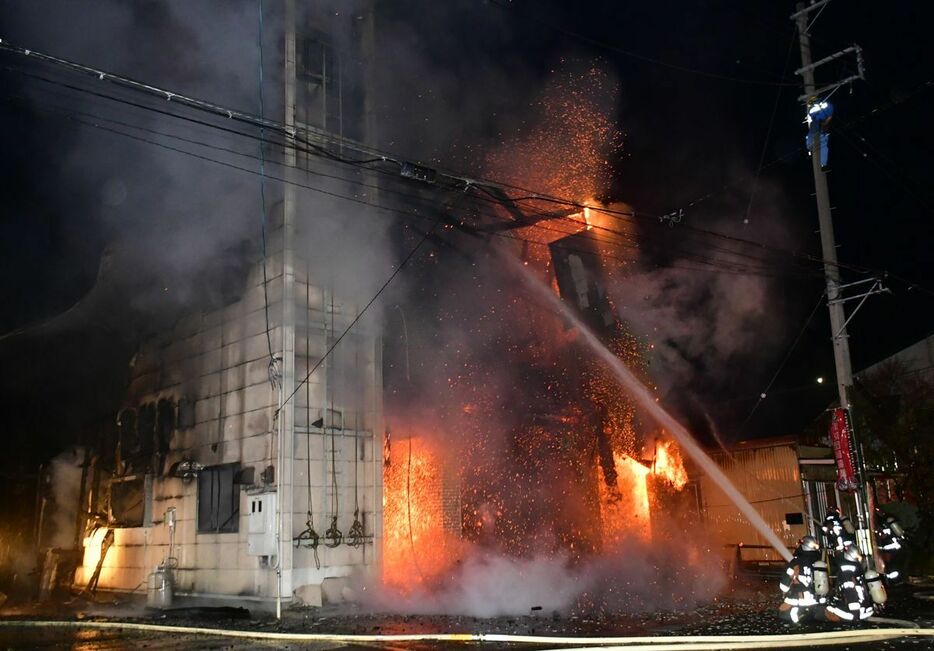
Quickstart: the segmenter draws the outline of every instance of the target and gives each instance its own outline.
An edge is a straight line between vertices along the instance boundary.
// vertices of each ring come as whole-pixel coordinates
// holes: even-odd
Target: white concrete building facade
[[[295,239],[301,228],[296,189],[285,183],[278,203],[269,207],[264,259],[252,264],[236,299],[216,308],[195,311],[147,342],[133,359],[124,409],[120,412],[112,473],[96,481],[88,503],[99,511],[85,541],[85,557],[74,578],[77,586],[88,584],[103,549],[107,549],[99,575],[99,589],[140,590],[157,566],[170,568],[177,593],[315,605],[348,597],[347,582],[352,573],[377,573],[381,551],[383,418],[381,349],[379,335],[365,319],[346,331],[363,306],[334,293],[327,278],[314,277]],[[308,140],[343,137],[343,127],[355,120],[357,138],[366,134],[365,94],[348,92],[365,77],[358,69],[353,84],[339,64],[341,50],[327,36],[331,18],[313,15],[313,8],[285,0],[283,97],[284,115],[277,118]],[[371,15],[350,16],[361,48],[372,34]],[[285,147],[281,162],[286,171],[302,165],[295,148]]]

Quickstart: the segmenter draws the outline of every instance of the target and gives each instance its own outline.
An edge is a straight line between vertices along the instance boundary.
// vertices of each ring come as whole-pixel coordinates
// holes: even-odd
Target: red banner
[[[855,491],[858,485],[854,461],[855,456],[852,444],[851,430],[847,410],[838,407],[833,412],[830,428],[830,436],[837,468],[837,488],[842,491]]]

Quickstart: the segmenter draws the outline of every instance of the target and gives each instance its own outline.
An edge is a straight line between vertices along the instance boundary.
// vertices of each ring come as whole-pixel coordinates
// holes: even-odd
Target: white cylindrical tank
[[[170,570],[161,565],[149,575],[149,583],[147,593],[147,607],[151,608],[162,609],[170,608],[172,606],[173,598],[172,574]]]
[[[830,591],[829,575],[826,563],[822,561],[816,561],[813,566],[814,589],[817,596],[822,597],[826,597]]]
[[[887,600],[887,594],[881,577],[875,570],[869,570],[865,572],[865,577],[868,589],[873,602],[879,605],[884,604]]]

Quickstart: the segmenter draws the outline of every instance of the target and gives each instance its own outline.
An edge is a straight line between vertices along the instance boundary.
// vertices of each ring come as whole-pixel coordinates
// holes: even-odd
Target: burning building
[[[660,430],[652,428],[606,369],[579,346],[580,332],[559,313],[531,296],[511,268],[514,264],[549,287],[627,365],[648,377],[641,344],[618,318],[607,289],[608,279],[626,276],[625,261],[615,266],[606,260],[619,259],[620,239],[633,239],[632,228],[615,222],[596,200],[582,206],[556,204],[544,198],[511,199],[504,190],[484,188],[497,207],[493,216],[483,206],[460,238],[457,219],[445,234],[445,246],[464,251],[462,266],[448,259],[448,270],[476,288],[467,295],[432,284],[439,274],[430,274],[420,293],[438,297],[435,315],[420,340],[433,354],[420,363],[421,382],[414,381],[408,406],[388,403],[388,424],[417,422],[394,433],[384,481],[384,558],[390,583],[404,591],[443,590],[444,584],[470,583],[475,579],[464,574],[474,558],[547,559],[552,567],[593,567],[594,561],[631,558],[622,549],[649,550],[652,540],[664,540],[688,512],[696,514],[696,502],[677,445]],[[492,172],[517,183],[580,198],[593,196],[605,172],[605,147],[615,142],[614,131],[598,108],[588,104],[586,96],[563,89],[543,102],[545,117],[538,131],[491,157]],[[408,385],[408,361],[387,345],[387,355],[407,370],[402,385]],[[452,531],[450,513],[460,509],[460,529]],[[489,239],[479,252],[474,244],[477,237]]]
[[[442,585],[461,561],[479,550],[522,559],[548,555],[574,566],[661,538],[674,521],[688,481],[678,447],[661,432],[647,426],[636,407],[597,360],[583,355],[577,345],[582,329],[526,295],[501,273],[490,284],[496,300],[471,302],[455,297],[438,308],[474,339],[455,350],[445,348],[431,366],[445,377],[446,398],[434,404],[428,392],[419,397],[428,420],[413,411],[384,425],[382,344],[376,324],[356,320],[364,305],[345,279],[332,277],[328,239],[309,228],[292,182],[264,203],[262,248],[247,246],[243,268],[222,270],[213,299],[148,339],[132,359],[128,390],[113,431],[84,465],[81,493],[84,558],[74,580],[88,589],[134,590],[150,580],[150,593],[164,605],[170,592],[317,605],[351,597],[350,576],[359,573],[403,592]],[[601,263],[616,246],[594,233],[609,229],[605,214],[596,208],[552,205],[538,198],[521,206],[501,190],[487,189],[498,208],[471,223],[472,238],[504,234],[521,242],[505,256],[541,277],[626,366],[646,377],[641,345],[618,318],[606,290],[608,276],[623,272]],[[277,165],[311,171],[322,151],[339,163],[341,142],[367,137],[372,124],[365,67],[344,66],[346,50],[335,46],[331,32],[338,29],[372,60],[370,15],[326,16],[286,1],[282,97],[284,131],[305,146],[284,146]],[[594,150],[561,159],[578,162],[559,177],[592,183]],[[399,175],[429,186],[435,182],[433,170],[405,163]],[[484,244],[469,255],[496,256],[503,250]],[[443,236],[467,221],[447,215]],[[340,212],[333,218],[342,234],[351,216]],[[349,180],[331,175],[336,187]],[[429,230],[433,243],[446,239]]]
[[[640,422],[635,406],[596,362],[587,358],[575,344],[576,332],[553,313],[530,306],[501,316],[507,331],[493,340],[501,360],[474,361],[477,351],[468,354],[449,383],[461,404],[457,414],[413,428],[416,433],[393,443],[386,468],[384,488],[385,560],[389,581],[408,590],[443,582],[458,565],[477,552],[520,558],[548,556],[582,566],[597,557],[617,555],[625,545],[649,545],[654,538],[665,539],[685,512],[697,513],[693,490],[684,509],[688,476],[677,445],[658,430],[650,430]],[[524,248],[524,264],[545,279],[627,363],[639,368],[641,361],[639,346],[616,317],[606,290],[599,243],[582,224],[578,233],[551,240],[548,247],[534,254]],[[510,384],[499,387],[496,368],[504,359],[514,375]],[[461,509],[460,531],[452,530],[450,512]],[[454,435],[433,430],[455,429]]]

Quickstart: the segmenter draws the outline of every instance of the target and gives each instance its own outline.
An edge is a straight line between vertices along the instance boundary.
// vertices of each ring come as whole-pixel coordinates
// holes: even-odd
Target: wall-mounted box
[[[273,556],[277,554],[276,537],[276,492],[267,492],[256,494],[248,495],[248,534],[247,539],[249,555],[258,556]]]

